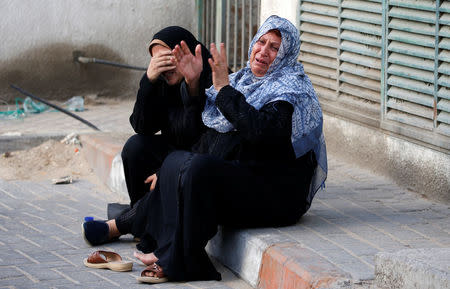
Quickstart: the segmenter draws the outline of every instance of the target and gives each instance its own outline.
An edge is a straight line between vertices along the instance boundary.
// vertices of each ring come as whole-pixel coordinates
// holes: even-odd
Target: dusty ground
[[[5,180],[50,180],[67,176],[71,176],[75,180],[82,178],[94,181],[96,177],[81,152],[81,146],[74,144],[67,144],[52,140],[48,140],[40,145],[28,150],[16,151],[3,154],[0,158],[0,177]]]

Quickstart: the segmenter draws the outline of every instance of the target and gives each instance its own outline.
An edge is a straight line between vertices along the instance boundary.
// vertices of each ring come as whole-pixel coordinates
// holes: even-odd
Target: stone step
[[[375,258],[376,263],[375,272],[375,284],[380,288],[385,289],[414,289],[418,288],[423,289],[429,288],[436,289],[446,289],[450,288],[450,248],[426,248],[422,249],[407,249],[392,253],[378,253]]]

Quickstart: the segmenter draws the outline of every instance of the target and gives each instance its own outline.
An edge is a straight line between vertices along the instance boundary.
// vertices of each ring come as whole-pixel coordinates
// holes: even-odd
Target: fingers
[[[223,66],[223,65],[227,66],[227,57],[226,53],[225,44],[223,43],[220,44],[220,51],[219,51],[214,43],[211,43],[210,48],[211,55],[213,56],[213,61],[214,65],[219,66]]]
[[[191,53],[186,43],[184,42],[186,41],[181,41],[181,48],[184,54],[188,55],[191,54]]]
[[[156,174],[153,174],[148,177],[147,178],[144,182],[145,183],[149,183],[154,182],[152,181],[156,178]]]
[[[171,70],[176,68],[176,65],[174,56],[166,56],[157,58],[151,60],[149,67],[149,69],[154,71],[155,73],[159,74],[163,72]]]
[[[225,65],[227,62],[227,57],[225,45],[224,43],[220,43],[221,60]]]
[[[212,58],[208,58],[208,62],[210,66],[212,71],[215,72],[215,67],[214,62]]]
[[[197,59],[202,57],[202,53],[201,49],[202,49],[200,44],[198,44],[195,49],[195,58],[197,58]]]
[[[157,181],[157,177],[155,175],[155,178],[153,182],[151,183],[150,187],[150,191],[153,191],[155,189]]]
[[[177,61],[180,61],[183,56],[183,54],[179,45],[177,44],[173,50],[172,51],[173,54]]]
[[[219,56],[218,51],[215,44],[213,43],[211,43],[210,46],[210,52],[213,57],[214,62],[218,61],[219,60]]]
[[[150,81],[154,82],[158,78],[161,73],[172,70],[176,68],[176,60],[174,56],[172,55],[172,51],[168,50],[169,51],[164,51],[153,56],[150,61],[147,71],[147,76]]]
[[[157,182],[157,176],[158,175],[154,174],[150,176],[144,181],[144,183],[149,184],[150,184],[150,191],[154,190],[155,187]]]
[[[164,50],[162,51],[157,54],[152,56],[152,58],[156,58],[166,56],[171,56],[172,52],[169,50]]]
[[[160,66],[162,66],[173,65],[173,61],[175,57],[171,55],[169,56],[164,56],[153,58],[151,61],[152,64],[159,67]]]

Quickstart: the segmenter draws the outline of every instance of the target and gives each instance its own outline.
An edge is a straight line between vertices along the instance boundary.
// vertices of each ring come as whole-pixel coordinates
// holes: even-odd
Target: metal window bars
[[[198,16],[198,28],[199,40],[208,46],[213,42],[217,44],[224,42],[226,46],[226,50],[228,58],[228,66],[235,72],[246,65],[248,48],[252,38],[256,32],[259,26],[260,10],[261,0],[197,0]]]

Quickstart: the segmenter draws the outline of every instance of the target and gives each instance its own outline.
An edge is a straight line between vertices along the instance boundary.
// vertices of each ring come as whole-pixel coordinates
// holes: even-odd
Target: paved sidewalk
[[[0,136],[18,134],[27,136],[39,134],[40,135],[63,135],[71,132],[84,133],[92,133],[96,131],[79,121],[61,112],[52,110],[37,114],[28,114],[25,118],[17,119],[0,119]],[[112,101],[108,100],[109,104],[85,105],[85,110],[81,112],[75,112],[75,114],[87,120],[99,128],[102,132],[124,132],[132,134],[133,130],[128,120],[133,108],[134,101],[130,100],[116,101]],[[1,110],[7,110],[3,106]]]
[[[112,194],[102,190],[87,181],[80,180],[68,185],[53,185],[48,181],[37,182],[27,181],[6,181],[0,180],[0,288],[143,288],[147,285],[138,283],[135,278],[145,266],[134,258],[135,244],[132,239],[131,235],[121,237],[120,241],[93,248],[86,244],[81,235],[80,225],[85,215],[93,216],[98,219],[104,219],[106,215],[106,204],[115,199]],[[132,272],[115,272],[108,270],[87,268],[83,264],[83,260],[90,253],[98,249],[118,252],[126,260],[134,261]],[[180,283],[167,283],[153,286],[150,288],[166,288],[170,289],[187,288],[238,288],[247,289],[252,288],[222,266],[218,265],[224,280],[221,282],[211,281]]]
[[[209,250],[220,261],[254,286],[265,288],[331,288],[371,288],[376,269],[375,256],[378,252],[396,252],[403,249],[430,248],[450,248],[450,206],[427,200],[418,194],[397,186],[393,181],[345,162],[333,155],[329,155],[329,175],[326,189],[318,193],[309,212],[293,227],[240,230],[221,230],[211,243]],[[91,277],[84,279],[78,276],[91,276],[104,285],[109,282],[98,276],[106,277],[119,284],[133,284],[133,276],[106,271],[92,271],[75,262],[92,250],[83,244],[78,234],[80,218],[86,214],[94,212],[104,212],[106,201],[112,194],[107,192],[95,192],[91,185],[84,182],[76,183],[70,186],[53,187],[46,184],[32,184],[22,181],[0,183],[0,234],[1,260],[5,267],[0,270],[0,288],[5,280],[28,280],[30,286],[37,287],[30,277],[45,281],[46,275],[61,276],[60,280],[67,286],[75,285],[66,276],[78,282],[91,282]],[[119,141],[112,146],[116,152],[129,134],[133,134],[127,120],[134,103],[126,102],[116,105],[90,107],[81,115],[98,126],[112,138]],[[81,123],[68,125],[68,116],[57,121],[56,116],[43,114],[27,118],[20,122],[9,121],[5,127],[0,120],[0,135],[9,132],[20,132],[31,135],[52,132],[64,135],[73,131],[87,133],[87,138],[96,138],[95,134]],[[130,258],[135,244],[125,241],[111,247],[120,251],[126,257]],[[111,142],[99,140],[95,142],[94,152],[111,151]],[[94,199],[93,205],[86,206],[70,200],[84,190],[86,200]],[[32,260],[44,263],[47,257],[63,267],[41,266]],[[49,227],[60,233],[49,238],[44,236]],[[34,206],[53,212],[48,218]],[[111,162],[101,164],[103,171],[109,171]],[[36,253],[27,255],[26,247],[34,249]],[[136,275],[140,268],[136,263],[132,274]],[[28,271],[18,265],[26,263],[30,266]],[[73,205],[80,212],[76,213],[68,208]],[[59,254],[61,245],[67,254]],[[224,283],[213,283],[211,287],[224,285]],[[36,238],[30,238],[27,232],[35,234]],[[77,269],[72,278],[73,266]],[[12,222],[19,215],[19,222]],[[176,286],[192,286],[188,283]],[[31,203],[30,197],[37,199]],[[67,259],[59,258],[55,253]]]

